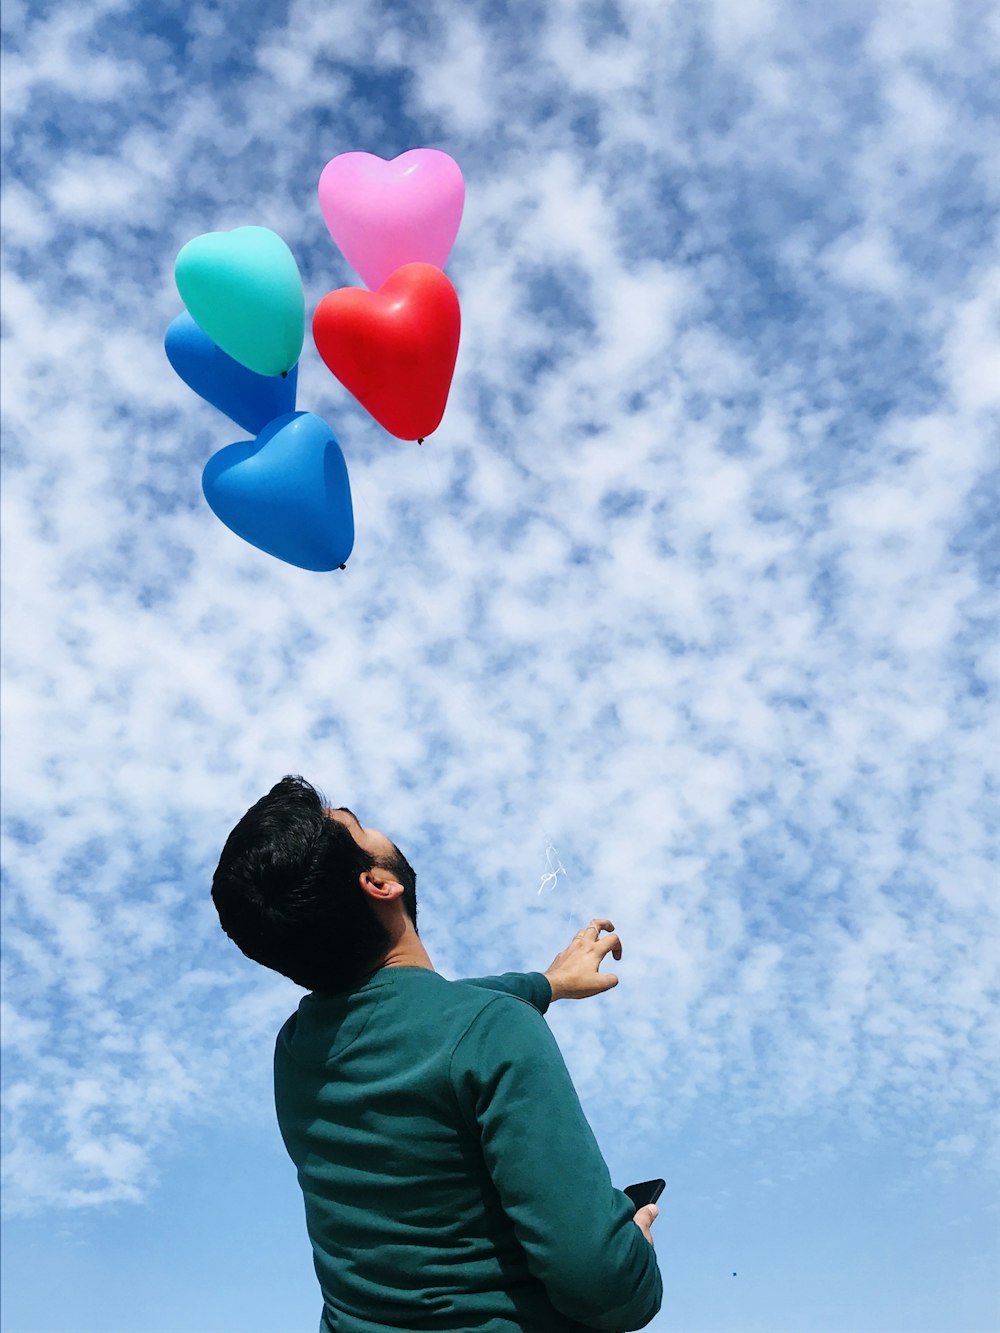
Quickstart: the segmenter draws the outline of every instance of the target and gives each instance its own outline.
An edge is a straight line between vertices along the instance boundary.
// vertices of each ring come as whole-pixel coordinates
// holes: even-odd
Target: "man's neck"
[[[417,936],[406,935],[388,951],[382,962],[381,967],[416,967],[434,971],[433,963]]]

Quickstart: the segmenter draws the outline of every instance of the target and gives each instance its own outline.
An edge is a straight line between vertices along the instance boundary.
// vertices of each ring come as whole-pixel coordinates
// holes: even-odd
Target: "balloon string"
[[[542,876],[538,891],[539,896],[549,884],[555,885],[560,875],[566,875],[566,871],[558,857],[558,853],[550,841],[546,844],[546,870]]]
[[[560,875],[569,881],[569,873],[559,855],[541,820],[536,817],[536,823],[541,834],[545,839],[545,869],[539,885],[539,896],[548,888],[554,888],[559,882]],[[565,913],[565,921],[568,929],[572,929],[573,915],[573,909],[577,904],[571,901],[567,895],[567,913]]]

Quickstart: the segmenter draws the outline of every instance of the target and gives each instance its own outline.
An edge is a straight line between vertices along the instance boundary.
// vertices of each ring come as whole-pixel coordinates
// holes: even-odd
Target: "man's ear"
[[[376,867],[373,871],[363,871],[359,877],[359,882],[364,892],[373,894],[384,901],[399,896],[390,890],[397,889],[400,893],[403,891],[402,886],[388,876],[388,872],[380,870]],[[381,878],[384,874],[385,878]]]
[[[372,873],[366,870],[359,875],[359,883],[363,891],[370,893],[381,888],[381,883],[373,877]]]

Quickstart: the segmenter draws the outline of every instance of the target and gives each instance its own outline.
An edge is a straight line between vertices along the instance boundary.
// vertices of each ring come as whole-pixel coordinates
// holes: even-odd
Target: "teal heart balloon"
[[[194,321],[213,342],[237,362],[260,375],[271,376],[286,374],[299,359],[304,339],[305,309],[303,286],[294,256],[282,238],[265,227],[243,226],[228,232],[210,232],[190,240],[177,255],[175,277],[179,293]]]

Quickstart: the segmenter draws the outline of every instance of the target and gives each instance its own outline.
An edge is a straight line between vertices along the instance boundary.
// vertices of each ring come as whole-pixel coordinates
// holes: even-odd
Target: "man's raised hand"
[[[618,977],[613,974],[602,974],[599,970],[601,962],[611,952],[617,962],[622,956],[621,941],[610,920],[595,918],[589,925],[578,931],[569,945],[557,955],[544,974],[550,982],[553,1000],[565,998],[579,999],[605,992],[618,985]],[[601,930],[612,932],[601,939]]]

